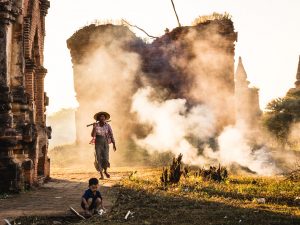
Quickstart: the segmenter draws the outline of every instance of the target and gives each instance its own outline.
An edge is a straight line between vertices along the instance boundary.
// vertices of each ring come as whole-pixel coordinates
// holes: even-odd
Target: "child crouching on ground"
[[[96,178],[93,178],[89,179],[89,189],[86,190],[82,197],[81,207],[85,210],[85,213],[89,216],[93,215],[94,214],[99,213],[99,210],[103,208],[102,199],[101,193],[98,191],[99,183],[98,179]]]

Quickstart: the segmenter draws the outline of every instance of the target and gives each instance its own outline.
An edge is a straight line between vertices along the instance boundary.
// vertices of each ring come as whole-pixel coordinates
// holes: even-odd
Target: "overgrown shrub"
[[[193,26],[199,25],[200,24],[208,22],[206,21],[221,20],[231,20],[232,18],[232,17],[229,13],[225,12],[224,14],[220,13],[218,13],[214,12],[213,14],[209,15],[200,16],[195,19],[192,23]]]
[[[163,168],[162,174],[161,177],[161,181],[165,186],[168,184],[174,184],[179,182],[182,174],[184,173],[181,171],[182,163],[182,159],[183,155],[181,154],[180,153],[176,159],[174,156],[173,161],[169,168]]]
[[[199,170],[195,175],[203,178],[203,180],[208,181],[215,181],[219,182],[224,181],[228,178],[228,172],[226,167],[221,167],[219,163],[219,167],[217,168],[211,165],[209,169],[199,169]]]

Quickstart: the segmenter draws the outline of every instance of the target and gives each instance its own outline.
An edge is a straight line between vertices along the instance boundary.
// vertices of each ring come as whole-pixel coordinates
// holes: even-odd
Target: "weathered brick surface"
[[[3,179],[0,180],[0,190],[18,190],[22,189],[27,185],[31,185],[38,180],[38,176],[49,176],[49,172],[50,168],[49,164],[50,160],[47,156],[49,130],[46,126],[45,113],[45,108],[44,77],[48,71],[43,67],[44,55],[45,17],[50,4],[48,0],[9,0],[0,2],[0,92],[0,106],[2,105],[0,112],[0,175]]]

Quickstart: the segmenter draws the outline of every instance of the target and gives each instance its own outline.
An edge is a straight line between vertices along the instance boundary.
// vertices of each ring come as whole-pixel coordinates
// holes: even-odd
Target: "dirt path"
[[[47,183],[40,187],[17,195],[10,195],[5,199],[0,199],[0,224],[4,224],[4,218],[9,219],[24,216],[57,216],[69,214],[69,206],[71,206],[77,210],[81,211],[80,204],[80,199],[83,192],[87,187],[87,182],[90,177],[98,177],[98,173],[91,171],[81,171],[70,169],[57,169],[52,169],[51,180]],[[116,190],[112,187],[123,177],[127,175],[126,169],[119,168],[121,169],[114,169],[111,173],[111,178],[101,181],[100,190],[104,198],[104,207],[109,210],[112,206],[116,197]]]

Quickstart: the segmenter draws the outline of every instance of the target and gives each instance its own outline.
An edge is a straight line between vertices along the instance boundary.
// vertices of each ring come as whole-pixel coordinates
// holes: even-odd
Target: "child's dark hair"
[[[89,179],[89,186],[94,185],[100,184],[99,183],[99,182],[97,178],[93,178]]]

